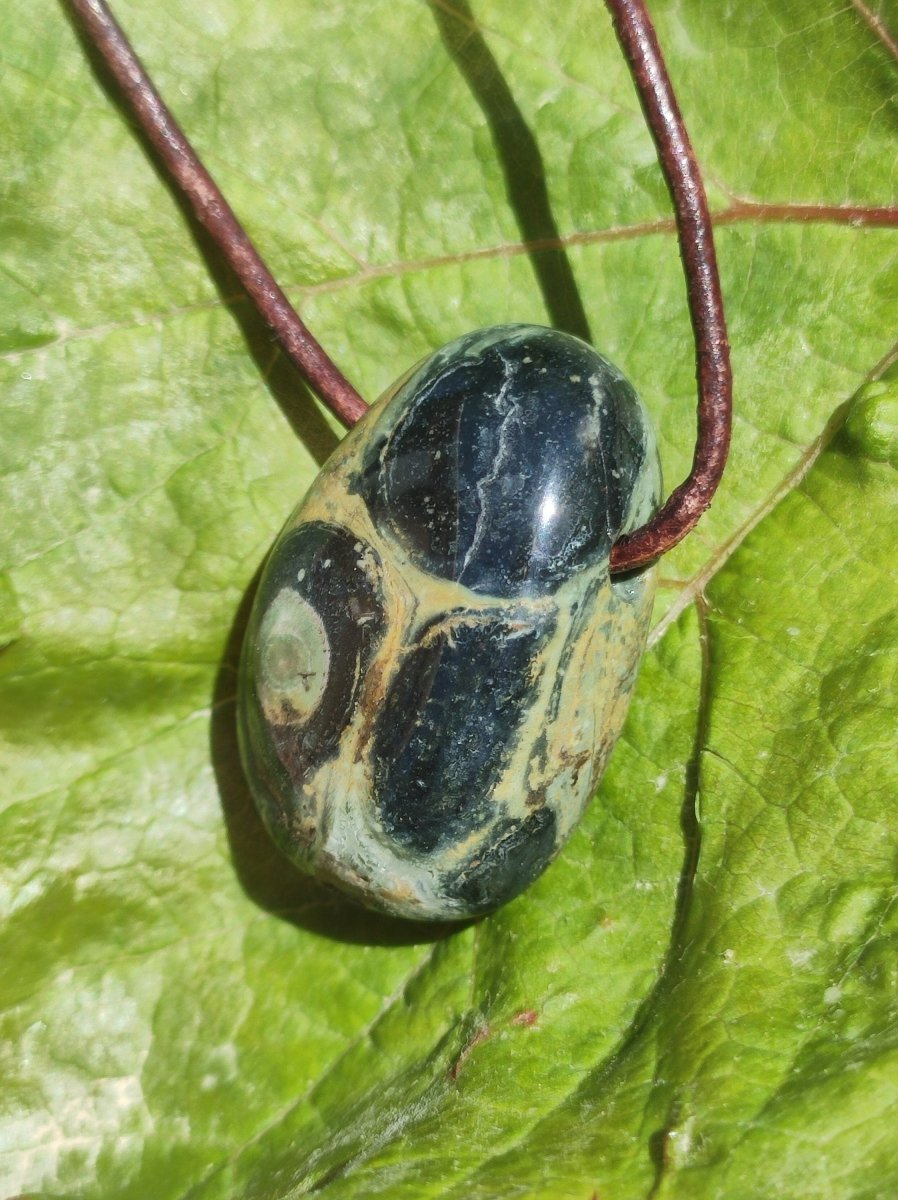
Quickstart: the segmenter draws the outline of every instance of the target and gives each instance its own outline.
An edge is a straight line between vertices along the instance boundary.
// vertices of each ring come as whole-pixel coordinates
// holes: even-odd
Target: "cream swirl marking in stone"
[[[330,666],[330,648],[324,624],[312,605],[292,589],[282,588],[263,617],[258,632],[259,665],[257,683],[259,698],[267,719],[277,724],[293,719],[299,721],[306,719],[317,707],[324,693]]]

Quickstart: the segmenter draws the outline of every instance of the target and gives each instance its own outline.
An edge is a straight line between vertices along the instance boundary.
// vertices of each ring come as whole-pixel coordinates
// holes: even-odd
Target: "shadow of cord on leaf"
[[[568,256],[561,244],[561,236],[551,208],[545,169],[538,144],[477,24],[476,18],[466,0],[453,0],[452,6],[433,1],[432,12],[446,49],[467,84],[487,120],[504,177],[509,204],[517,220],[523,242],[530,247],[529,256],[552,327],[592,343],[590,327]]]
[[[339,438],[327,421],[306,382],[287,360],[262,316],[248,297],[213,240],[191,211],[190,202],[162,165],[144,130],[133,119],[119,87],[97,49],[85,33],[66,0],[61,0],[62,11],[78,39],[90,68],[109,102],[122,116],[145,155],[149,166],[178,208],[218,294],[221,304],[232,316],[263,382],[298,438],[320,467],[336,448]]]

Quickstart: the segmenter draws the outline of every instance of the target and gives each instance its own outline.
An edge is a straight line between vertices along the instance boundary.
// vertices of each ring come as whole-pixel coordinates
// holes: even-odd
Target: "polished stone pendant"
[[[660,475],[654,434],[642,403],[619,371],[581,340],[548,329],[516,325],[483,330],[457,339],[417,366],[386,394],[342,442],[278,538],[265,567],[249,624],[241,666],[239,723],[243,763],[262,817],[279,846],[299,866],[377,909],[416,919],[460,919],[487,913],[516,896],[541,873],[574,830],[620,731],[647,633],[653,590],[651,571],[611,579],[608,558],[614,540],[648,520],[659,503]]]

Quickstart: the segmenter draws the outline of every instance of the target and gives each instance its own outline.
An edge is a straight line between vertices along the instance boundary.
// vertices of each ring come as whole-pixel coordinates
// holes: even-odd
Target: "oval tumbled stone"
[[[521,324],[480,331],[448,344],[413,370],[377,403],[338,448],[272,548],[254,605],[242,657],[239,729],[244,766],[261,814],[278,844],[298,865],[374,908],[411,918],[445,920],[482,915],[516,896],[547,866],[577,824],[619,732],[647,633],[653,586],[650,570],[613,581],[608,572],[609,550],[617,537],[647,521],[659,502],[660,475],[654,437],[644,406],[618,370],[576,337]]]

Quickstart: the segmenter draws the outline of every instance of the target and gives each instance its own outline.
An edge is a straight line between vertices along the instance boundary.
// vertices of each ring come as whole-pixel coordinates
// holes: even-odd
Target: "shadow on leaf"
[[[121,97],[117,84],[94,47],[85,36],[65,1],[61,0],[63,12],[73,28],[93,73],[111,103],[121,114],[147,158],[148,164],[166,188],[180,211],[224,307],[231,313],[265,384],[295,433],[320,467],[339,443],[339,435],[331,428],[305,382],[278,348],[273,334],[243,291],[239,282],[209,235],[193,214],[188,202],[158,160],[150,142],[135,123]]]
[[[433,3],[432,11],[444,45],[486,118],[505,181],[507,197],[529,255],[551,323],[555,328],[591,342],[590,328],[568,256],[561,243],[560,233],[551,208],[545,169],[539,147],[498,64],[481,33],[475,17],[466,0],[453,0],[452,4]]]

